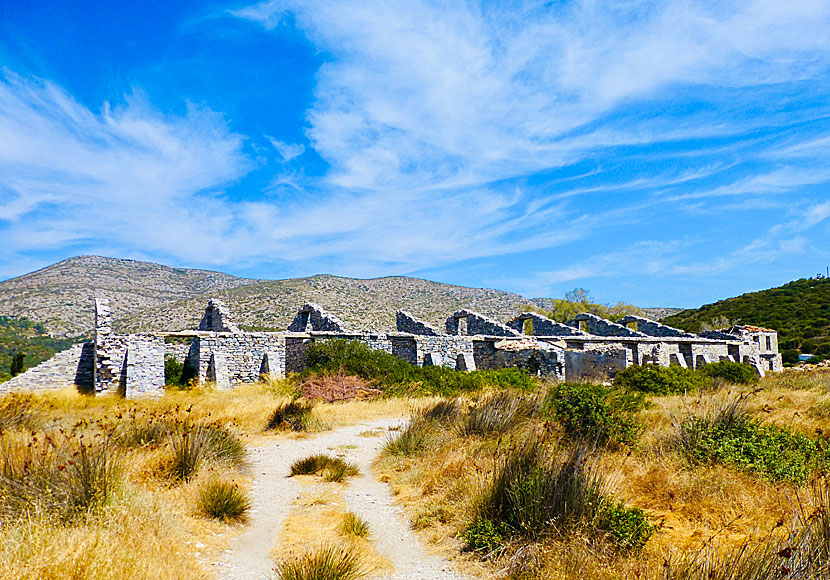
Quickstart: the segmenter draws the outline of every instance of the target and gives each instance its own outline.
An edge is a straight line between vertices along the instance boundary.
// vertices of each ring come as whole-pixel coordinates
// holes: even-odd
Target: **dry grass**
[[[771,483],[749,473],[721,465],[688,466],[666,443],[674,433],[673,419],[694,411],[714,399],[721,399],[741,393],[741,387],[725,386],[719,391],[699,397],[666,396],[652,399],[653,404],[639,415],[647,429],[634,451],[601,451],[600,466],[609,475],[613,496],[647,511],[659,530],[641,552],[623,556],[579,532],[562,537],[546,537],[535,543],[508,545],[502,554],[483,561],[462,557],[469,569],[500,577],[553,578],[660,578],[663,562],[680,554],[694,554],[704,548],[723,554],[749,543],[765,542],[781,535],[793,520],[795,498],[804,490],[791,483]],[[512,444],[506,435],[443,438],[426,456],[385,456],[374,465],[379,476],[392,484],[393,490],[422,536],[444,553],[458,555],[461,549],[457,535],[464,530],[474,512],[476,491],[493,468],[494,450]],[[830,372],[781,374],[763,379],[758,386],[764,389],[751,397],[749,407],[765,422],[774,423],[812,436],[822,427],[826,432],[830,393]]]
[[[347,512],[342,492],[331,484],[316,484],[305,490],[296,501],[283,526],[278,539],[278,545],[273,554],[278,562],[287,561],[294,561],[328,546],[344,546],[357,556],[361,566],[372,572],[390,571],[392,567],[390,563],[379,555],[366,537],[358,534],[344,534],[343,527]]]

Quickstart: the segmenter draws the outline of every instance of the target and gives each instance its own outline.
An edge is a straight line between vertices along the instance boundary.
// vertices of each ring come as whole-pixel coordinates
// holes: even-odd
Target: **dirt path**
[[[403,424],[402,419],[383,419],[343,428],[308,439],[284,440],[265,446],[250,449],[249,456],[254,480],[251,492],[252,508],[247,529],[232,541],[230,549],[217,565],[221,580],[267,580],[273,578],[274,563],[269,554],[282,526],[300,492],[300,485],[289,476],[291,463],[310,454],[330,452],[332,448],[339,453],[345,453],[346,459],[359,465],[361,475],[351,481],[344,494],[348,508],[369,522],[372,540],[378,553],[393,563],[394,571],[376,578],[380,580],[465,580],[469,578],[451,570],[449,563],[441,557],[428,554],[418,538],[411,530],[401,509],[394,504],[388,486],[375,480],[372,475],[371,464],[379,452],[388,427]],[[374,432],[372,437],[358,435],[369,431]]]

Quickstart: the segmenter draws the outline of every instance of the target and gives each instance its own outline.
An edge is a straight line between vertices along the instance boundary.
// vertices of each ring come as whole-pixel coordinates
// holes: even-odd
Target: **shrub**
[[[725,381],[737,384],[754,384],[758,382],[760,378],[757,371],[752,365],[728,361],[721,361],[704,365],[700,368],[700,372],[704,375],[714,379],[721,379]]]
[[[662,367],[650,364],[639,366],[635,365],[618,372],[613,379],[614,386],[654,395],[664,395],[689,392],[695,391],[708,386],[709,382],[705,376],[692,370],[677,366]]]
[[[340,529],[343,534],[350,537],[355,537],[366,538],[369,533],[369,523],[352,512],[349,512],[344,514]]]
[[[390,435],[384,445],[383,452],[389,455],[396,456],[412,456],[417,455],[427,450],[430,442],[435,436],[435,424],[431,421],[417,417],[413,417],[407,425],[396,435]]]
[[[587,453],[586,448],[578,447],[564,457],[547,449],[537,442],[531,442],[523,447],[511,449],[501,461],[493,480],[485,490],[476,507],[476,516],[473,521],[474,537],[480,537],[492,526],[493,532],[490,537],[516,535],[534,538],[552,527],[561,532],[581,521],[592,521],[602,495],[603,481],[586,465]]]
[[[649,521],[644,511],[640,508],[630,508],[621,502],[605,501],[601,507],[595,525],[598,529],[606,532],[614,544],[622,551],[635,551],[642,548],[656,529]]]
[[[10,373],[12,377],[22,373],[25,369],[25,365],[24,361],[25,355],[21,352],[17,352],[13,357],[12,361],[10,365]]]
[[[368,575],[369,571],[362,563],[357,553],[348,547],[337,548],[331,547],[324,547],[314,552],[308,553],[296,559],[284,561],[278,565],[275,570],[278,580],[356,580]]]
[[[244,521],[251,506],[250,500],[245,492],[241,490],[235,483],[214,479],[206,483],[199,489],[198,504],[198,509],[201,514],[210,518],[223,520],[227,522]]]
[[[531,416],[535,409],[534,404],[525,398],[509,392],[502,392],[488,397],[478,404],[470,408],[465,417],[461,419],[460,428],[461,433],[465,435],[483,435],[506,432]]]
[[[312,413],[315,405],[313,402],[303,402],[298,400],[294,400],[276,408],[271,414],[266,425],[265,430],[271,430],[281,428],[296,431],[313,431],[321,428],[321,422],[314,417]]]
[[[239,464],[244,461],[245,451],[243,444],[223,426],[210,424],[198,424],[194,425],[185,425],[180,432],[174,435],[171,442],[174,456],[170,469],[170,473],[174,480],[189,481],[205,460],[213,460],[230,464]]]
[[[537,383],[532,377],[515,368],[483,371],[461,372],[442,366],[418,367],[386,352],[371,349],[361,342],[335,339],[312,343],[307,352],[308,370],[302,374],[301,378],[313,373],[344,373],[357,376],[376,386],[388,395],[421,393],[448,396],[478,390],[487,386],[518,388],[527,391],[534,389]]]
[[[121,470],[120,455],[108,439],[96,439],[89,443],[73,435],[63,436],[33,435],[28,442],[3,442],[0,452],[0,517],[5,520],[15,519],[38,511],[63,518],[70,518],[106,505],[112,498],[120,482]]]
[[[828,447],[826,443],[775,425],[764,425],[746,409],[747,394],[720,403],[700,416],[690,414],[676,424],[675,444],[684,457],[694,463],[725,463],[752,472],[772,481],[788,480],[800,483],[804,482],[814,470],[826,467],[828,459]]]
[[[341,481],[347,477],[359,474],[359,470],[354,464],[350,464],[340,457],[333,457],[323,454],[317,454],[295,461],[291,466],[291,475],[307,475],[322,474],[327,481]]]
[[[165,375],[165,384],[168,385],[180,387],[186,385],[186,381],[182,381],[182,378],[185,365],[177,360],[176,358],[169,356],[165,356],[165,363],[164,371]]]
[[[643,429],[635,414],[645,406],[645,400],[641,394],[632,394],[620,389],[609,389],[603,386],[584,383],[563,383],[550,389],[547,405],[561,424],[568,435],[595,440],[601,443],[612,443],[624,445],[634,445]]]
[[[497,524],[485,518],[478,518],[461,533],[461,537],[472,550],[481,553],[490,553],[500,548],[508,538],[510,534],[510,530],[502,523]]]

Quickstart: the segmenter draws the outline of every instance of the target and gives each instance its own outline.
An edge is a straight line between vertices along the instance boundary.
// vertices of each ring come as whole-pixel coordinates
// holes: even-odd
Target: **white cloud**
[[[269,136],[267,138],[280,155],[285,162],[290,162],[302,154],[305,150],[305,146],[301,144],[292,144],[281,141]]]

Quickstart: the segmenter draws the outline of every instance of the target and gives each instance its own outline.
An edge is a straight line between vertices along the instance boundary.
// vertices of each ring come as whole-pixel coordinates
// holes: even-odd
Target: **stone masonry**
[[[529,373],[564,380],[608,377],[629,366],[650,364],[696,368],[706,363],[728,360],[752,364],[760,374],[782,370],[777,335],[773,330],[749,326],[741,326],[693,335],[641,317],[627,316],[618,324],[584,312],[565,325],[532,313],[524,313],[503,324],[469,310],[457,310],[445,321],[446,334],[402,310],[396,314],[396,333],[355,332],[347,330],[340,319],[314,303],[303,304],[287,332],[242,332],[232,319],[231,314],[218,298],[209,301],[198,330],[174,333],[118,335],[112,332],[109,300],[95,299],[95,333],[92,342],[76,345],[0,386],[0,392],[60,388],[73,385],[85,393],[115,393],[128,398],[163,394],[165,357],[171,357],[183,362],[186,376],[225,389],[260,380],[263,375],[279,378],[306,368],[306,352],[314,342],[336,339],[354,340],[398,357],[414,365],[440,365],[462,372],[467,371],[517,367]],[[531,320],[530,336],[523,334],[526,320]]]

